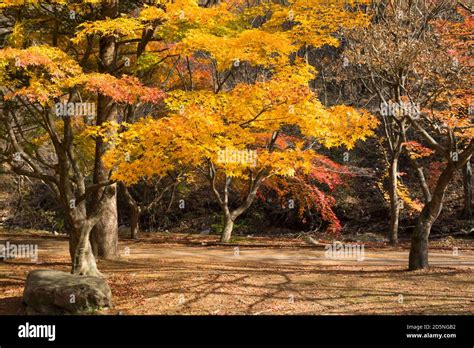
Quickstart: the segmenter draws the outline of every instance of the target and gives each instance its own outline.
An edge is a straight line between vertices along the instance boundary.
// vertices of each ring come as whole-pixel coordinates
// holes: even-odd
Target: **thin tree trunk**
[[[417,177],[422,190],[424,201],[425,204],[429,202],[431,199],[431,194],[429,186],[426,180],[425,173],[424,175],[423,167],[419,164],[417,160],[413,159],[412,158],[411,162],[415,168]]]
[[[131,239],[136,239],[138,238],[139,228],[139,222],[141,213],[139,208],[137,207],[131,207],[130,212],[130,223],[131,235]]]
[[[467,220],[472,219],[473,193],[472,184],[473,178],[471,164],[469,159],[463,167],[463,182],[464,200],[462,217]]]
[[[398,234],[400,211],[400,203],[398,194],[397,190],[398,182],[398,158],[393,158],[390,166],[389,177],[389,187],[390,209],[390,217],[389,238],[390,244],[395,245],[398,243]]]
[[[237,218],[245,212],[251,205],[255,199],[257,191],[261,183],[262,178],[259,178],[253,185],[252,189],[250,190],[242,204],[234,210],[230,211],[227,198],[224,201],[224,205],[223,209],[224,213],[224,226],[221,237],[221,242],[229,243],[233,230],[234,224]]]
[[[250,173],[249,180],[249,190],[243,202],[235,209],[232,212],[229,207],[229,190],[232,178],[226,176],[225,181],[223,198],[216,188],[216,173],[215,168],[211,162],[209,168],[209,177],[212,191],[223,211],[224,215],[224,226],[221,237],[221,242],[229,242],[232,234],[234,223],[238,217],[244,213],[252,204],[256,196],[257,191],[261,184],[268,174],[268,171],[262,169],[258,174]],[[274,135],[273,141],[277,138]]]
[[[125,184],[121,182],[119,186],[124,197],[129,207],[130,217],[130,226],[131,234],[130,239],[137,239],[138,237],[140,216],[144,210],[133,197]]]

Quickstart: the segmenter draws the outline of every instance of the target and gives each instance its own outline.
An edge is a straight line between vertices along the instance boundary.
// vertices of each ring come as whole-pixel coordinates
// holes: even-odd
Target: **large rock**
[[[23,302],[27,307],[27,312],[33,314],[80,314],[93,312],[103,307],[111,307],[111,291],[108,285],[104,279],[98,277],[74,275],[66,272],[50,270],[34,270],[28,274],[23,295]]]

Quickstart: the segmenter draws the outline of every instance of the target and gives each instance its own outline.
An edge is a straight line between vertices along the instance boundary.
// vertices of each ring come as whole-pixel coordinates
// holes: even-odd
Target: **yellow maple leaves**
[[[141,38],[144,29],[153,28],[155,42],[141,56],[138,69],[150,69],[170,56],[178,57],[163,64],[163,69],[156,69],[150,80],[157,85],[174,78],[173,90],[167,94],[160,118],[145,118],[133,124],[106,124],[103,129],[91,131],[90,135],[102,137],[114,145],[103,159],[113,170],[113,178],[128,183],[165,174],[178,167],[200,167],[212,163],[217,170],[231,177],[247,178],[250,171],[264,168],[273,175],[292,176],[298,169],[309,170],[313,151],[307,144],[315,141],[328,147],[339,146],[353,147],[357,141],[371,135],[376,123],[375,118],[366,112],[343,106],[324,107],[308,84],[318,73],[300,54],[301,47],[331,45],[335,46],[339,43],[334,35],[342,26],[364,25],[365,16],[357,11],[346,11],[346,1],[295,0],[286,5],[237,0],[224,2],[208,7],[199,6],[196,0],[166,1],[162,0],[132,15],[82,23],[72,43],[79,46],[89,37],[114,36],[121,39]],[[41,87],[44,91],[43,100],[59,97],[64,88],[77,88],[86,92],[106,95],[121,103],[159,102],[165,95],[157,88],[143,86],[133,77],[117,78],[102,74],[86,74],[65,55],[60,57],[48,48],[40,48],[33,55],[62,79],[49,84],[33,73],[27,92],[33,95],[41,95]],[[25,53],[5,51],[6,60]],[[185,76],[177,68],[182,61],[187,61]],[[179,82],[185,78],[193,81],[188,89]],[[36,63],[30,59],[29,65]]]
[[[215,60],[219,71],[223,71],[233,66],[237,67],[244,62],[254,65],[270,66],[280,64],[285,64],[288,58],[288,54],[294,50],[289,39],[286,34],[281,32],[275,33],[270,33],[257,29],[246,30],[232,37],[227,36],[222,37],[208,33],[203,33],[199,28],[191,31],[183,41],[176,49],[186,54],[191,54],[199,50],[206,52]]]
[[[311,157],[305,146],[305,141],[274,145],[270,148],[271,138],[285,126],[296,127],[305,135],[311,138],[316,138],[327,147],[344,145],[349,148],[353,147],[356,141],[371,135],[377,120],[368,113],[343,106],[326,109],[315,98],[309,90],[303,92],[287,95],[292,85],[283,85],[281,89],[272,89],[274,81],[269,81],[269,86],[264,83],[253,85],[240,85],[228,93],[215,93],[211,91],[181,92],[170,93],[166,101],[170,113],[168,117],[156,120],[147,119],[130,126],[126,132],[120,134],[120,145],[114,140],[116,147],[107,156],[107,163],[112,167],[116,167],[116,178],[131,183],[146,177],[150,178],[154,175],[163,175],[177,165],[202,166],[211,161],[218,170],[225,172],[227,176],[244,178],[248,177],[248,170],[266,168],[275,175],[292,176],[297,169],[309,170]]]
[[[208,84],[197,90],[179,89],[170,92],[165,100],[167,116],[159,119],[147,118],[127,127],[127,131],[117,134],[113,141],[115,146],[106,156],[106,163],[115,169],[114,178],[130,183],[156,175],[160,176],[177,167],[202,167],[211,163],[215,169],[229,177],[247,178],[250,172],[264,168],[273,175],[292,176],[299,168],[306,172],[311,166],[312,150],[307,147],[308,141],[316,141],[328,147],[339,146],[354,147],[356,142],[371,135],[378,121],[367,112],[344,106],[324,107],[309,86],[310,81],[315,78],[317,72],[306,60],[298,57],[297,53],[302,44],[319,47],[325,44],[337,45],[337,41],[331,34],[344,25],[363,25],[364,16],[356,11],[346,13],[342,3],[336,1],[327,7],[320,1],[312,1],[310,5],[300,1],[293,1],[287,6],[266,3],[250,5],[245,2],[237,1],[208,8],[198,7],[192,0],[186,0],[173,3],[165,2],[160,9],[149,7],[141,11],[140,19],[163,21],[163,26],[156,31],[169,45],[169,54],[191,58],[198,68],[193,69],[188,65],[186,74],[193,75],[209,68]],[[219,74],[230,76],[246,67],[256,76],[226,86],[219,79]],[[253,21],[264,13],[270,14],[269,20],[262,25],[253,27],[242,24],[242,19]],[[282,141],[277,137],[291,128],[296,135],[295,141]],[[285,27],[289,9],[295,16],[293,26]],[[171,28],[181,31],[182,35],[165,35]],[[146,55],[146,61],[156,62]]]
[[[278,31],[285,22],[289,28],[287,31],[288,36],[292,39],[295,45],[310,45],[314,47],[321,47],[325,45],[334,46],[338,46],[339,42],[337,38],[332,35],[342,28],[347,28],[367,25],[369,19],[362,11],[347,11],[347,6],[351,6],[355,7],[361,4],[368,3],[369,0],[354,1],[338,0],[329,1],[325,0],[294,0],[289,2],[289,6],[279,5],[272,6],[272,14],[271,19],[264,24],[264,28],[273,31]]]
[[[97,35],[100,36],[106,36],[113,35],[119,37],[135,37],[144,28],[144,24],[140,21],[134,18],[119,17],[115,19],[98,20],[93,22],[82,23],[78,28],[81,29],[72,41],[77,44],[84,40],[89,36]]]

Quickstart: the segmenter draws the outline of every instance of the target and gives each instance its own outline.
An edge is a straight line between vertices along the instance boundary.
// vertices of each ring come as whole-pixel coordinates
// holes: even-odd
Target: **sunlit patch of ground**
[[[121,240],[120,245],[121,259],[114,261],[99,261],[99,268],[108,278],[114,297],[114,308],[102,312],[109,314],[248,314],[474,314],[474,259],[473,242],[461,242],[456,255],[450,247],[443,247],[442,243],[436,243],[430,255],[432,269],[427,271],[406,272],[408,252],[407,245],[396,248],[372,245],[365,248],[364,261],[326,259],[324,247],[302,247],[300,241],[292,242],[281,240],[259,239],[256,247],[243,245],[227,247],[209,244],[217,240],[214,236],[198,237],[160,235],[147,235],[140,241]],[[0,314],[23,314],[24,310],[20,302],[26,275],[29,270],[45,268],[69,271],[70,263],[66,238],[33,232],[19,235],[0,233],[0,240],[20,241],[39,244],[39,256],[37,262],[26,259],[18,259],[0,262]],[[260,246],[271,241],[272,247]]]

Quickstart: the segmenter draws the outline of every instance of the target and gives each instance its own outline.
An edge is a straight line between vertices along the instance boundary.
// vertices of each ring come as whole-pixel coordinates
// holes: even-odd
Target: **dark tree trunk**
[[[426,180],[423,169],[415,159],[411,160],[411,161],[415,169],[423,194],[425,206],[418,219],[412,237],[412,241],[410,255],[409,269],[424,269],[429,267],[428,256],[429,235],[435,219],[429,216],[429,210],[428,206],[432,199],[430,189]]]
[[[428,251],[429,235],[431,230],[433,218],[428,213],[429,209],[424,209],[419,218],[412,236],[411,246],[409,256],[409,269],[412,270],[425,269],[429,267],[428,256]]]
[[[130,221],[131,237],[132,239],[136,239],[138,238],[139,228],[139,222],[141,213],[139,208],[137,207],[131,207],[130,212]]]
[[[414,270],[425,269],[429,267],[428,256],[428,247],[429,237],[432,226],[437,219],[443,207],[443,202],[446,190],[455,172],[455,166],[449,164],[440,176],[438,180],[430,201],[425,205],[417,220],[416,226],[412,236],[411,246],[409,256],[409,270]]]
[[[414,270],[423,269],[429,267],[428,258],[428,241],[432,226],[437,219],[442,210],[444,197],[448,186],[452,179],[456,170],[463,168],[470,159],[474,152],[474,141],[472,138],[470,142],[462,152],[459,153],[455,161],[451,152],[445,153],[448,163],[436,182],[436,186],[432,193],[430,201],[424,206],[418,219],[412,239],[409,257],[409,269]],[[438,145],[431,137],[425,137],[442,151],[447,151]],[[420,130],[423,130],[416,122],[412,124]]]
[[[125,184],[121,182],[119,186],[124,197],[129,207],[130,217],[130,229],[131,233],[130,238],[133,239],[137,239],[139,231],[139,223],[142,212],[149,209],[144,208],[140,205],[138,203],[133,197]]]
[[[471,164],[469,159],[463,167],[463,183],[464,199],[462,217],[467,220],[472,219],[473,213],[472,215],[473,205],[473,193],[472,184],[473,178]]]

